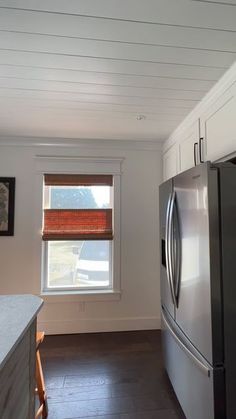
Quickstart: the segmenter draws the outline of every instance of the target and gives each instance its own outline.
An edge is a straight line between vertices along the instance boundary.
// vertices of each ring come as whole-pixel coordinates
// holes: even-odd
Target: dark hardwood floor
[[[47,336],[41,348],[41,355],[47,389],[49,408],[49,419],[93,418],[104,419],[185,419],[182,413],[163,367],[161,352],[161,339],[159,331],[141,331],[134,332],[100,333],[71,335]]]

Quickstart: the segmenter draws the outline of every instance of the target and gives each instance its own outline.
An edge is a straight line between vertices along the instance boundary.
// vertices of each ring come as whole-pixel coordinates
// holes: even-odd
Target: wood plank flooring
[[[41,348],[41,355],[47,389],[49,408],[49,419],[95,418],[102,419],[185,419],[163,367],[163,362],[161,352],[161,337],[159,331],[139,331],[134,332],[100,333],[71,335],[47,336]]]

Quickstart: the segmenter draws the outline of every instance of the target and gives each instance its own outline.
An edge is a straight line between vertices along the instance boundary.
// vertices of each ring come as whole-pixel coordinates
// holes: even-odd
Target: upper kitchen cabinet
[[[163,179],[164,181],[174,176],[179,172],[178,155],[178,148],[177,144],[175,144],[165,152],[163,156]]]
[[[207,160],[214,161],[222,158],[236,151],[236,83],[233,83],[201,116],[200,120],[201,122],[201,134],[204,138],[205,150]]]
[[[197,120],[183,133],[179,142],[179,152],[180,172],[188,169],[194,166],[204,159],[202,155],[203,149],[200,137],[199,120]]]
[[[176,136],[174,144],[163,154],[163,176],[164,180],[166,180],[185,170],[186,170],[203,161],[203,146],[200,137],[200,124],[198,118],[192,125],[185,130]]]
[[[221,78],[185,118],[166,141],[164,145],[164,150],[167,150],[170,145],[177,147],[177,151],[179,163],[177,167],[178,172],[183,171],[197,164],[208,160],[214,162],[220,160],[226,160],[236,155],[236,61],[232,66]]]

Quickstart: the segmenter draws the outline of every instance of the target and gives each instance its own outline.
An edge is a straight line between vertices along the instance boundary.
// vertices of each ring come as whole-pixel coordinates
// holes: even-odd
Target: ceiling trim
[[[186,23],[182,15],[178,13],[179,3],[174,0],[165,0],[164,5],[164,10],[161,10],[156,0],[150,0],[148,7],[145,2],[137,7],[136,0],[126,0],[123,5],[116,6],[116,0],[100,0],[99,5],[94,7],[92,2],[85,0],[65,2],[58,0],[41,0],[41,3],[36,0],[20,0],[1,0],[1,9],[10,9],[18,11],[26,11],[73,16],[91,17],[104,19],[138,23],[159,24],[165,24],[185,27]],[[224,24],[229,15],[222,16],[222,7],[229,6],[236,6],[231,0],[190,0],[184,2],[184,6],[189,17],[193,23],[194,27],[204,28],[206,27],[210,29],[214,21],[213,27],[217,26],[217,29],[225,29]],[[216,12],[213,18],[206,13],[214,7]],[[205,12],[204,19],[198,19],[201,12]],[[203,26],[195,26],[199,21]]]
[[[167,151],[175,142],[177,136],[178,137],[185,131],[187,127],[191,126],[210,105],[226,90],[235,82],[236,66],[236,61],[225,73],[220,79],[212,88],[194,108],[181,123],[172,133],[167,140],[163,143],[163,152]]]
[[[88,139],[60,138],[50,138],[11,136],[12,137],[4,136],[0,136],[0,146],[8,147],[45,147],[50,148],[54,147],[69,148],[96,149],[107,149],[108,147],[113,149],[132,150],[140,150],[147,151],[151,150],[156,151],[162,151],[162,149],[164,138],[162,141],[138,140],[122,140],[124,139],[116,140],[92,139]]]
[[[220,4],[218,5],[229,6],[236,6],[236,3],[231,2],[227,1],[223,1],[211,0],[190,0],[194,2],[206,3],[214,5],[216,4],[216,5]]]

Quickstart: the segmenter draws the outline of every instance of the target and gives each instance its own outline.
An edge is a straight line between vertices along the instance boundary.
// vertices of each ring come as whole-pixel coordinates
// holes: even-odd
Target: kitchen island
[[[36,332],[36,323],[37,315],[43,303],[40,298],[32,295],[7,295],[5,296],[0,296],[0,417],[3,419],[33,419],[35,414],[34,398],[35,388],[35,366],[36,340],[35,336]]]

